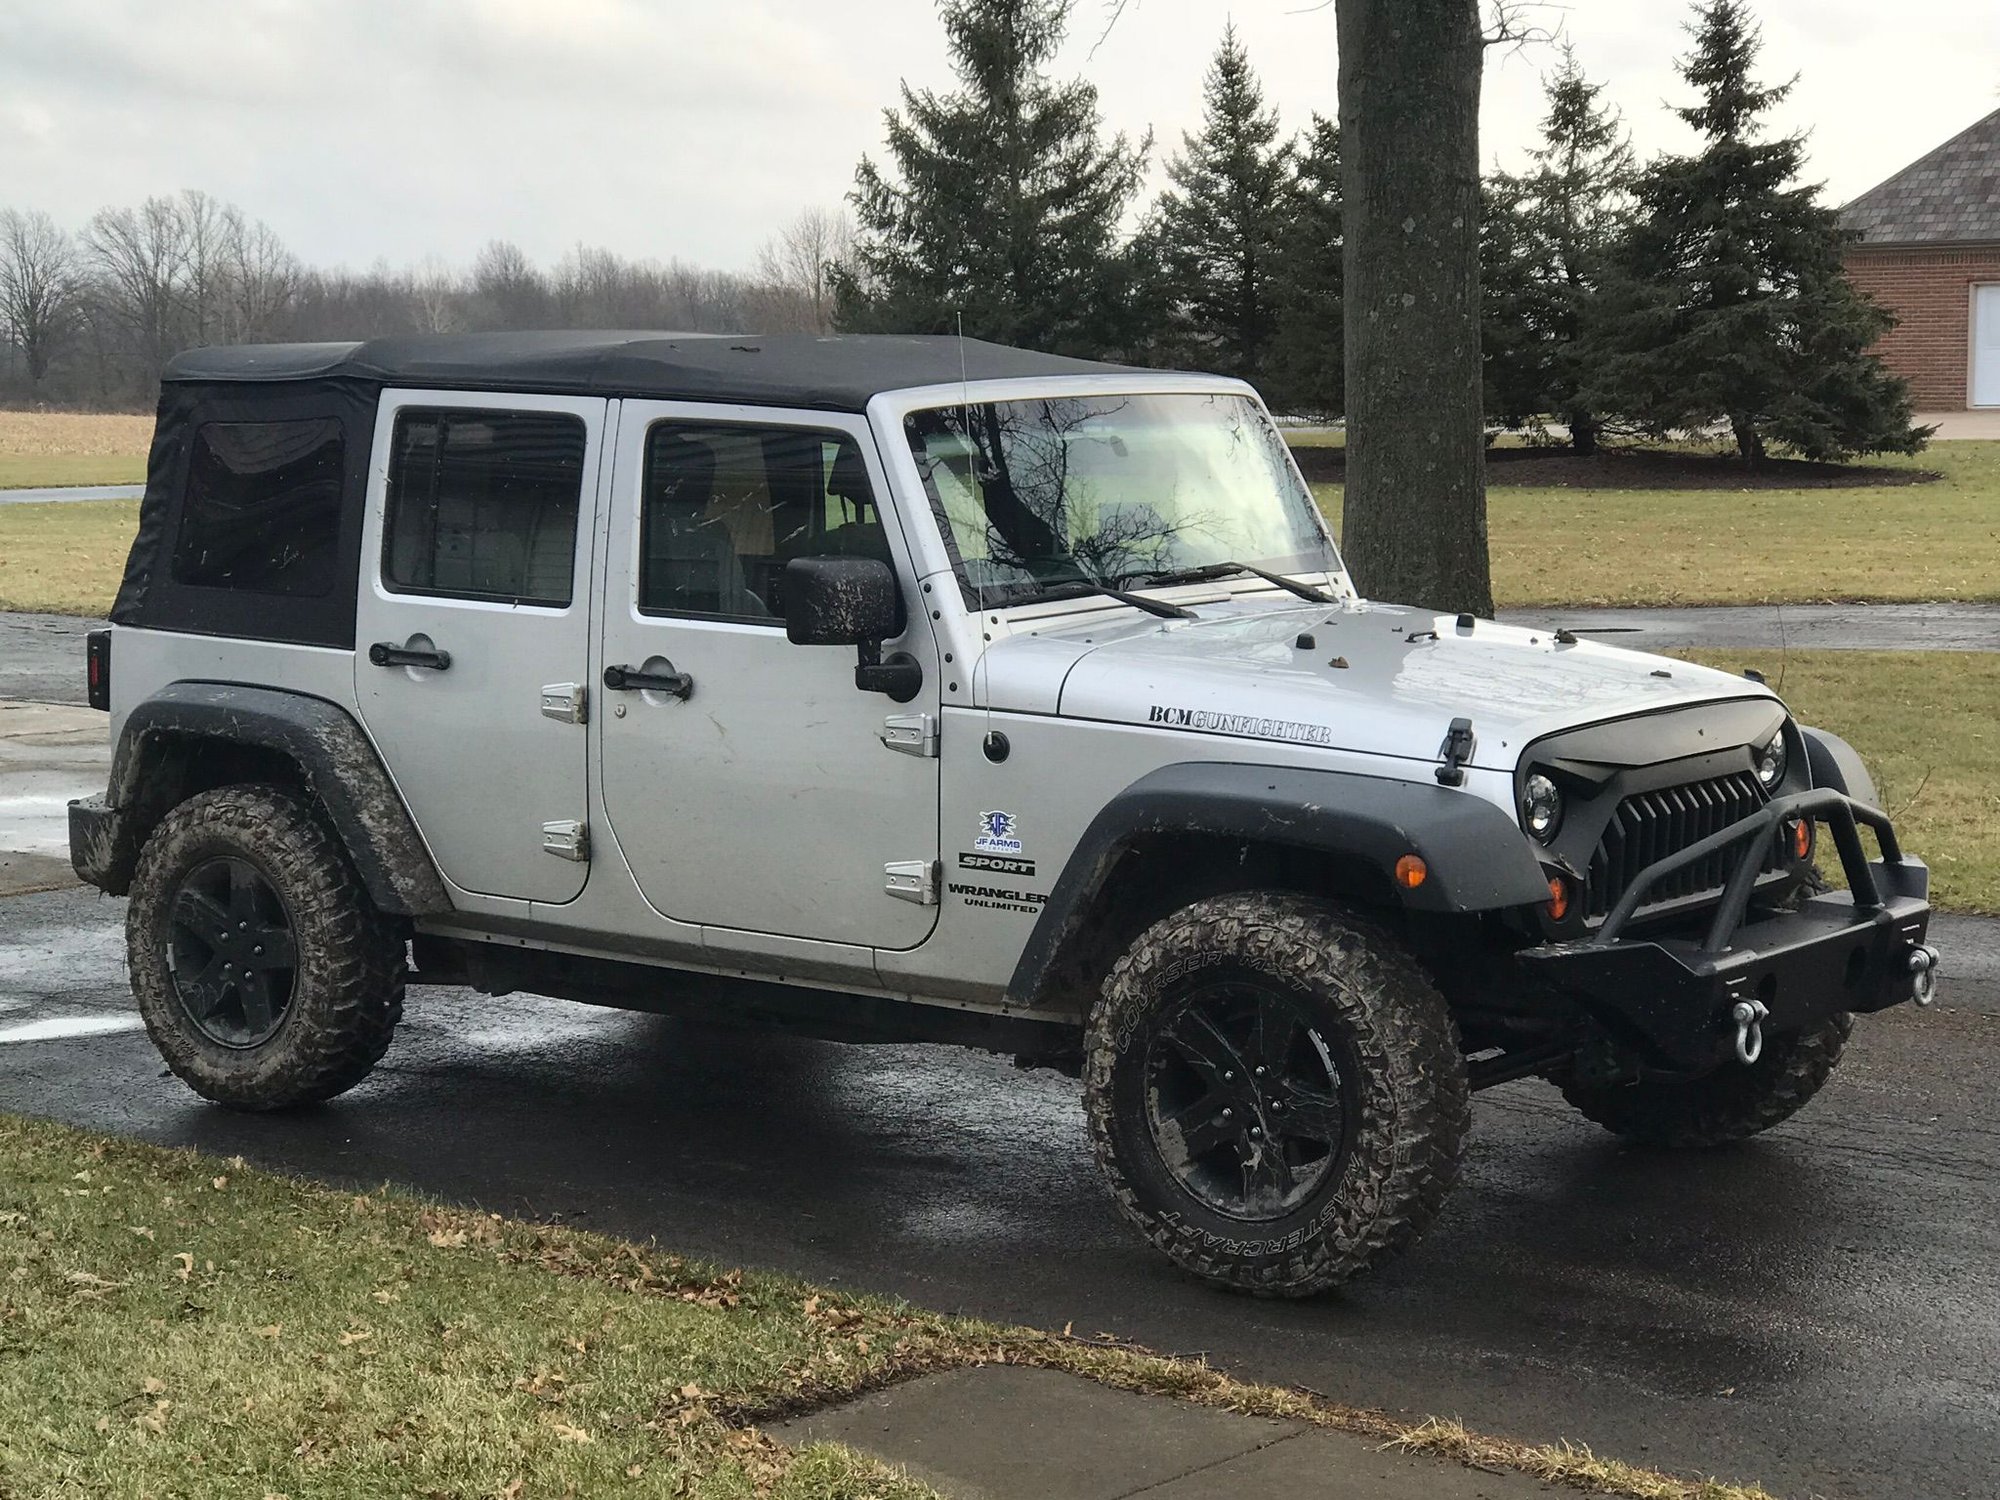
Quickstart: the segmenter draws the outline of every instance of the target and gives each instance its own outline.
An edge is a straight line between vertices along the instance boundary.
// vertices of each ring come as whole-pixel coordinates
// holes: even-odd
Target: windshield
[[[1296,475],[1281,437],[1253,399],[1232,393],[1160,393],[976,403],[912,412],[905,421],[908,439],[949,542],[969,603],[985,606],[1018,601],[1080,583],[1120,586],[1239,560],[1280,572],[1330,572],[1340,567],[1310,495]]]

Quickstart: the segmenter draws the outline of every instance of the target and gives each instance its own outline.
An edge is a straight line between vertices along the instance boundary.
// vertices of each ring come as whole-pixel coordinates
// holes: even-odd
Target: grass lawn
[[[1919,456],[1870,459],[1873,465],[1937,470],[1944,477],[1930,484],[1847,489],[1625,490],[1492,486],[1487,497],[1495,595],[1501,606],[1731,604],[1829,601],[2000,600],[2000,441],[1955,441],[1936,444]],[[1322,483],[1314,490],[1338,529],[1340,486]]]
[[[1782,660],[1776,651],[1709,652],[1681,654],[1733,672],[1751,666],[1764,672],[1802,722],[1825,727],[1851,742],[1866,761],[1905,847],[1930,864],[1933,900],[1950,910],[2000,915],[2000,724],[1993,712],[2000,699],[2000,653],[1792,651]],[[1838,860],[1821,860],[1831,873]]]
[[[80,486],[138,484],[145,482],[145,455],[130,456],[71,454],[34,456],[0,453],[0,490]]]
[[[759,1435],[753,1423],[930,1369],[984,1361],[1039,1364],[1190,1401],[1312,1423],[1489,1468],[1511,1468],[1584,1489],[1656,1500],[1769,1500],[1761,1490],[1677,1480],[1560,1445],[1541,1449],[1473,1435],[1453,1421],[1408,1424],[1098,1341],[1001,1329],[813,1289],[779,1277],[718,1271],[605,1237],[429,1204],[394,1191],[348,1194],[205,1158],[0,1115],[0,1493],[13,1500],[56,1495],[311,1498],[657,1496],[912,1500],[931,1493],[838,1446],[785,1450]]]
[[[139,506],[137,501],[80,501],[43,504],[0,504],[0,610],[24,610],[95,616],[106,614],[117,588],[136,527]]]

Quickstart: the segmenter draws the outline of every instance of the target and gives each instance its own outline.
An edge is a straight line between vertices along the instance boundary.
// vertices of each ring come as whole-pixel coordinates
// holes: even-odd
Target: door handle
[[[449,669],[452,659],[449,651],[434,648],[428,649],[412,648],[379,642],[368,647],[368,660],[377,667],[420,667],[442,672]]]
[[[650,672],[627,665],[609,665],[604,670],[603,681],[606,688],[616,691],[648,690],[661,692],[684,701],[690,697],[694,686],[692,676],[672,670],[671,663],[667,663],[668,670],[661,672]]]

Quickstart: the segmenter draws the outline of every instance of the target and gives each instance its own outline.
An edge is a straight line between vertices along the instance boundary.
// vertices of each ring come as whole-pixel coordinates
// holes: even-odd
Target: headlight
[[[1537,772],[1529,775],[1523,785],[1520,801],[1521,817],[1526,830],[1540,842],[1547,843],[1553,838],[1561,822],[1563,806],[1562,793],[1547,775]]]
[[[1767,790],[1774,788],[1783,780],[1789,758],[1784,735],[1781,730],[1772,740],[1756,752],[1756,771],[1759,781]]]

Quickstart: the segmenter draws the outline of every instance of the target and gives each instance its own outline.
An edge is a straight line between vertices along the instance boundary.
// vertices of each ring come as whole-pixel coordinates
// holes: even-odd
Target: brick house
[[[1909,381],[1917,408],[1926,411],[2000,406],[2000,109],[1995,111],[1845,206],[1841,222],[1862,237],[1846,254],[1850,279],[1898,317],[1899,323],[1876,347],[1886,366]]]

